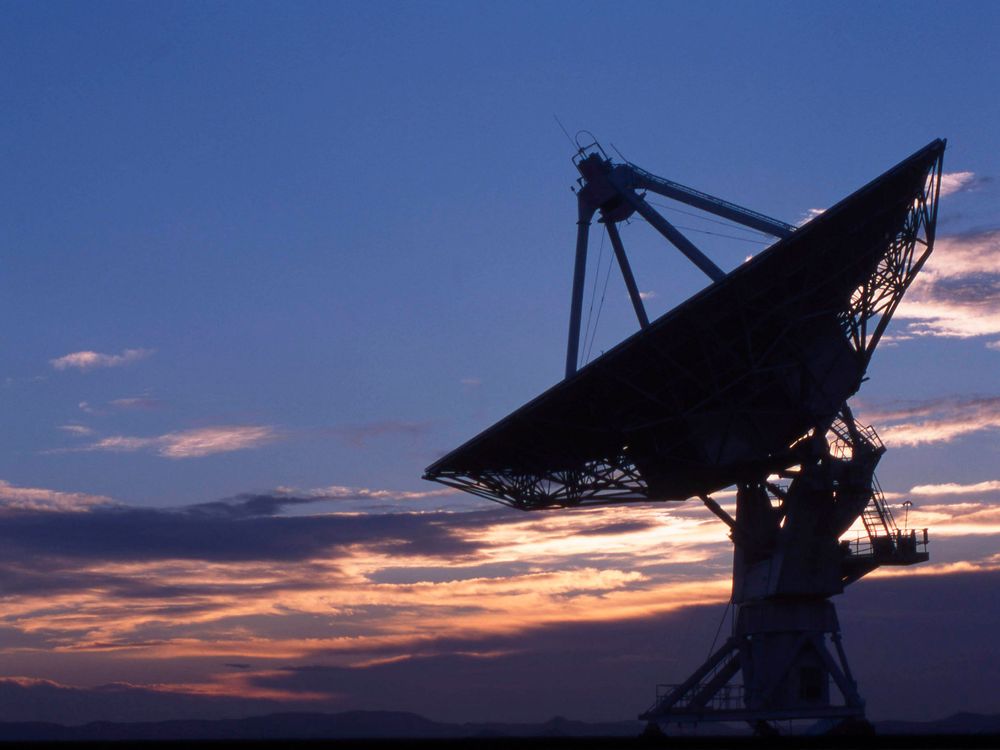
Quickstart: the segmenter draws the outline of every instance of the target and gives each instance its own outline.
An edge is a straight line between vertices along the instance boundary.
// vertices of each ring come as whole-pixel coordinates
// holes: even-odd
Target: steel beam
[[[674,706],[699,685],[704,678],[710,674],[721,662],[732,654],[738,653],[739,642],[733,637],[731,637],[716,651],[693,673],[683,682],[666,695],[659,697],[652,707],[638,717],[641,720],[653,720],[666,717]]]
[[[605,226],[613,248],[634,309],[640,324],[640,328],[646,328],[650,323],[628,260],[615,221],[605,221]]]
[[[624,187],[615,182],[615,186],[621,195],[643,218],[705,273],[714,282],[721,281],[727,274],[719,268],[677,229],[655,210],[641,197],[630,188]]]
[[[634,187],[647,190],[751,228],[769,235],[781,238],[790,237],[796,227],[694,189],[654,175],[628,163],[628,167],[634,175]]]
[[[578,196],[578,225],[571,305],[565,375],[567,379],[576,372],[578,359],[580,332],[589,228],[595,209],[587,204]]]

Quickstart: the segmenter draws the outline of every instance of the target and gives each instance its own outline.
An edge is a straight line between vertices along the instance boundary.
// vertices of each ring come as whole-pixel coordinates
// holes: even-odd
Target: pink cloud
[[[958,171],[960,172],[944,173],[941,176],[940,191],[940,196],[943,197],[956,193],[965,191],[973,188],[980,182],[975,173],[970,171]]]
[[[1000,396],[968,399],[940,399],[914,403],[887,410],[864,409],[864,419],[868,421],[887,425],[879,429],[880,435],[889,446],[917,446],[926,444],[947,443],[961,437],[980,432],[1000,429]]]
[[[83,371],[104,368],[117,367],[127,365],[148,357],[153,354],[155,350],[139,348],[125,350],[120,354],[106,354],[87,350],[70,353],[49,361],[52,367],[57,370],[77,369]]]
[[[902,331],[894,334],[897,341],[919,336],[966,338],[1000,335],[1000,229],[955,237],[941,237],[925,267],[914,281],[895,313],[895,319],[906,322]]]
[[[909,492],[914,495],[927,495],[931,496],[975,494],[1000,491],[1000,480],[988,480],[980,482],[967,484],[953,483],[948,483],[921,485],[914,486]]]
[[[80,512],[89,510],[96,506],[107,505],[113,502],[109,497],[77,492],[65,492],[43,488],[19,487],[0,479],[0,508],[22,510],[62,512]]]
[[[257,448],[280,439],[280,433],[272,426],[251,426],[220,426],[200,428],[149,437],[125,436],[108,436],[93,443],[82,450],[116,452],[134,452],[149,449],[164,457],[174,459],[192,458]]]

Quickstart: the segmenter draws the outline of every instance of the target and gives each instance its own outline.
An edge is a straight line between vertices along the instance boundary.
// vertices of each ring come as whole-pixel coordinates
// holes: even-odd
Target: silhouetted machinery
[[[871,357],[902,296],[932,251],[945,141],[938,139],[799,228],[653,175],[630,163],[614,163],[596,142],[578,148],[578,229],[565,380],[428,467],[425,477],[526,511],[628,502],[700,500],[729,527],[734,549],[732,601],[736,612],[731,637],[681,685],[661,686],[654,704],[639,717],[660,724],[711,721],[748,721],[760,734],[775,731],[774,721],[809,719],[863,727],[864,708],[844,652],[832,596],[877,567],[927,561],[927,533],[898,529],[873,473],[885,449],[872,428],[857,423],[846,401],[859,390]],[[577,371],[589,226],[595,215],[607,231],[641,330]],[[649,321],[616,225],[638,214],[709,276],[712,284],[655,321]],[[650,192],[778,238],[774,244],[727,275],[645,200]],[[735,485],[735,516],[710,495]],[[860,518],[865,534],[857,540],[841,539]]]

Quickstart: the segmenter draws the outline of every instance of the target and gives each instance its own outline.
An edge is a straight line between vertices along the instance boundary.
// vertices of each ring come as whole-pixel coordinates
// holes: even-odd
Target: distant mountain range
[[[50,741],[189,740],[359,739],[436,739],[482,737],[635,737],[643,730],[643,723],[636,721],[604,723],[588,723],[556,718],[540,724],[482,723],[455,724],[435,722],[413,713],[381,711],[354,711],[334,714],[314,713],[279,713],[240,719],[200,720],[175,720],[155,722],[96,722],[75,726],[36,722],[0,722],[0,741]]]
[[[924,722],[886,721],[876,723],[876,729],[879,734],[892,735],[934,734],[939,735],[964,735],[979,734],[1000,735],[1000,715],[987,715],[961,712],[940,720]]]
[[[436,722],[413,713],[380,711],[354,711],[334,714],[314,713],[279,713],[240,719],[198,720],[177,720],[154,722],[96,722],[75,726],[36,722],[0,722],[0,741],[232,740],[323,739],[441,739],[521,737],[541,738],[548,737],[638,737],[645,725],[638,721],[591,723],[570,720],[558,717],[540,724],[484,723],[457,724]],[[885,721],[875,725],[879,735],[962,735],[981,734],[1000,735],[1000,716],[960,713],[938,721],[922,722]]]

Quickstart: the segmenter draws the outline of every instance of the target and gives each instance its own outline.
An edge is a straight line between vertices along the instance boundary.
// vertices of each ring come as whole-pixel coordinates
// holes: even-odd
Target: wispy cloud
[[[915,446],[938,443],[947,443],[964,436],[983,431],[1000,429],[1000,396],[964,399],[937,399],[911,403],[888,409],[862,409],[865,420],[886,425],[878,430],[887,444],[898,446]]]
[[[959,171],[950,173],[943,173],[941,177],[940,192],[940,196],[943,197],[957,193],[974,189],[986,182],[988,182],[988,178],[979,177],[973,171]]]
[[[968,484],[948,483],[921,485],[914,486],[909,490],[909,494],[918,495],[936,496],[947,495],[961,495],[1000,491],[1000,480],[988,480],[981,482]]]
[[[934,536],[948,537],[965,536],[991,536],[1000,535],[1000,508],[995,503],[963,501],[958,503],[924,504],[915,505],[909,512],[909,524],[911,528],[930,528]],[[1000,567],[1000,560],[995,557],[990,561],[980,561],[976,564],[991,565],[995,568]]]
[[[114,399],[108,403],[114,408],[124,410],[147,409],[154,409],[161,405],[160,400],[147,396],[141,396],[137,397],[129,397]]]
[[[64,492],[43,488],[19,487],[0,479],[0,510],[13,510],[75,513],[90,510],[97,506],[109,505],[113,502],[109,497],[76,492]]]
[[[406,491],[336,485],[331,485],[325,487],[309,489],[301,493],[308,497],[324,499],[368,499],[391,500],[406,500],[421,499],[444,495],[452,495],[460,492],[456,489],[443,487],[425,491]],[[300,494],[296,489],[281,490],[293,494]]]
[[[90,451],[123,452],[152,451],[163,457],[174,459],[194,458],[217,454],[257,448],[281,439],[281,433],[272,426],[245,425],[241,426],[219,426],[199,428],[149,437],[127,436],[107,436],[79,450]]]
[[[77,369],[83,371],[104,368],[117,367],[130,364],[150,356],[155,352],[151,349],[137,348],[135,349],[127,349],[119,354],[106,354],[87,350],[70,353],[50,360],[51,366],[57,370]]]
[[[915,336],[931,336],[966,338],[1000,334],[1000,229],[957,236],[938,238],[934,252],[923,270],[914,281],[895,313],[895,318],[906,322],[900,339]]]
[[[86,414],[97,416],[106,416],[112,411],[143,410],[159,408],[163,402],[153,397],[144,395],[135,397],[123,397],[106,402],[102,405],[96,405],[86,401],[78,402],[78,408]]]
[[[642,300],[649,300],[657,298],[657,293],[654,291],[640,291],[639,295]]]
[[[93,434],[93,429],[84,425],[78,424],[66,424],[58,426],[58,429],[75,436],[88,436]]]
[[[802,226],[826,212],[826,208],[809,208],[800,217],[796,223],[797,226]]]

